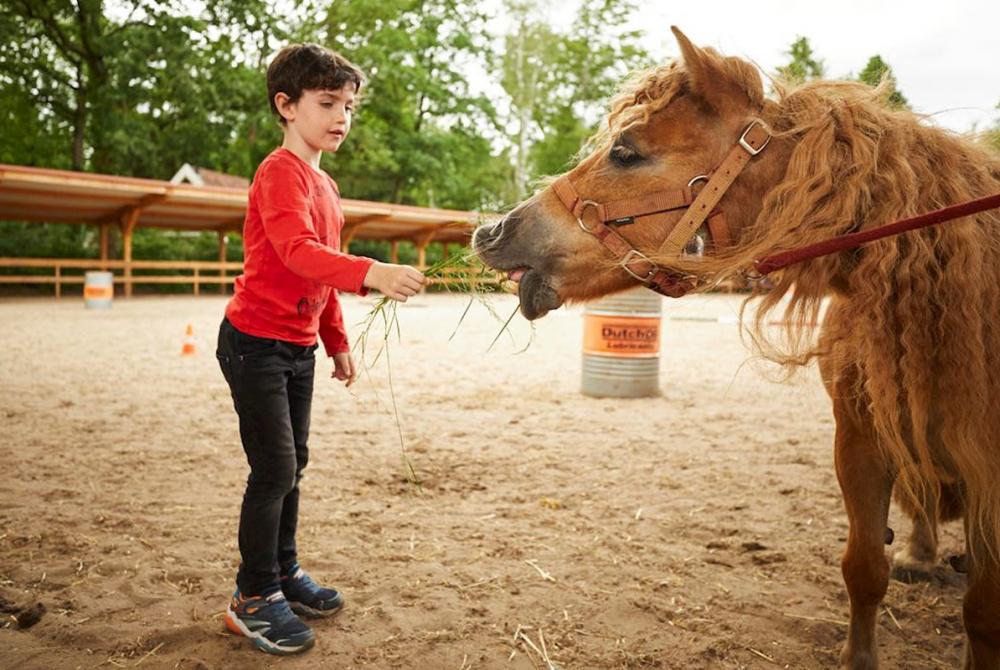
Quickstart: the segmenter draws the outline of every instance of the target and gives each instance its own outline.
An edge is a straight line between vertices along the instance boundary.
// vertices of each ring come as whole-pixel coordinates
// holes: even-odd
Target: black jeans
[[[316,345],[301,346],[279,340],[259,338],[239,331],[225,318],[219,330],[217,357],[230,389],[239,422],[240,435],[250,469],[242,504],[239,528],[239,545],[241,560],[236,582],[242,594],[255,595],[278,583],[281,568],[286,568],[296,560],[296,534],[300,480],[309,458],[307,445],[313,387]]]

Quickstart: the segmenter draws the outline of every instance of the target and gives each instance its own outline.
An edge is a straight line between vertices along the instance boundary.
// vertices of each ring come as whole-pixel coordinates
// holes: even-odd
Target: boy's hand
[[[363,283],[364,287],[376,289],[389,298],[402,302],[414,295],[426,284],[426,277],[418,270],[410,266],[376,262],[370,266]]]
[[[333,371],[331,377],[345,382],[345,386],[349,388],[357,380],[357,369],[352,355],[349,351],[342,353],[338,353],[333,356],[335,366]]]

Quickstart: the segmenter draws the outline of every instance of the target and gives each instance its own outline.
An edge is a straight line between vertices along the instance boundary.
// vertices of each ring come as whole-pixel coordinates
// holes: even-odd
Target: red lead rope
[[[807,246],[776,254],[754,262],[756,271],[762,276],[794,264],[814,259],[826,255],[855,248],[863,244],[890,236],[940,223],[1000,207],[1000,193],[994,195],[947,207],[871,229],[845,235]]]

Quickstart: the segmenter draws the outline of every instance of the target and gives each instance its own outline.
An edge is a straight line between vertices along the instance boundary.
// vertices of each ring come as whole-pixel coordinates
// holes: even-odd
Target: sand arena
[[[403,341],[390,345],[393,379],[408,453],[423,482],[419,490],[405,480],[382,360],[351,394],[329,378],[330,361],[318,360],[309,467],[304,478],[299,541],[304,567],[344,591],[348,606],[337,618],[316,622],[317,647],[299,658],[270,658],[223,630],[221,619],[237,562],[236,525],[246,468],[230,398],[214,357],[214,340],[225,299],[177,297],[118,300],[110,312],[86,311],[78,298],[0,301],[0,616],[0,667],[22,670],[131,667],[200,670],[244,667],[323,668],[505,669],[562,668],[834,668],[846,633],[847,601],[838,566],[847,528],[832,464],[832,416],[815,368],[788,384],[773,383],[774,369],[750,359],[735,326],[711,320],[735,315],[739,298],[719,295],[665,303],[666,317],[698,317],[706,320],[664,320],[660,399],[600,400],[580,396],[581,308],[561,309],[537,323],[533,343],[521,354],[529,329],[519,318],[490,354],[485,352],[500,326],[477,305],[449,343],[465,303],[459,296],[423,295],[399,309]],[[963,578],[942,565],[928,584],[891,583],[879,629],[884,665],[919,670],[960,665]],[[372,300],[345,297],[346,323],[358,324]],[[193,323],[199,355],[179,357],[186,324]],[[959,528],[948,526],[941,540],[944,555],[961,551]],[[890,522],[901,544],[909,528],[894,509]],[[515,305],[506,296],[495,303],[505,316]]]

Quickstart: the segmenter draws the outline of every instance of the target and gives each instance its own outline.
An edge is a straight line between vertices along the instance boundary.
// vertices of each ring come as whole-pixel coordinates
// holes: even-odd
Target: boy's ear
[[[762,88],[759,92],[747,89],[744,83],[736,80],[725,64],[725,59],[713,50],[696,47],[676,26],[671,26],[671,30],[676,38],[689,79],[691,92],[717,111],[721,111],[725,108],[734,104],[759,103],[763,96]]]
[[[280,116],[286,121],[294,121],[295,111],[295,104],[290,101],[290,97],[285,92],[278,92],[274,97],[275,106],[278,111]]]

